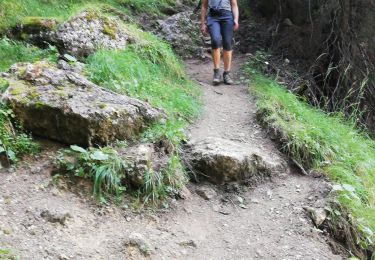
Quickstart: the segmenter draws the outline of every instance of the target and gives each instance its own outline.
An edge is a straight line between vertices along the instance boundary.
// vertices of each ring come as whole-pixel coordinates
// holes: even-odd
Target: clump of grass
[[[167,166],[160,172],[157,172],[150,169],[145,171],[144,175],[144,179],[145,185],[141,188],[140,193],[142,194],[144,203],[152,203],[155,205],[159,204],[164,198],[168,196],[177,194],[180,189],[187,183],[188,179],[184,168],[178,155],[172,155],[169,159]]]
[[[93,183],[93,192],[94,196],[100,199],[105,198],[105,195],[115,195],[117,198],[125,189],[121,182],[125,175],[125,171],[127,167],[126,163],[122,159],[115,150],[109,147],[101,148],[91,148],[87,150],[77,146],[73,145],[68,149],[63,150],[57,157],[57,165],[59,169],[65,171],[69,174],[78,177],[90,179]]]
[[[19,257],[15,255],[12,251],[8,249],[4,249],[0,248],[0,259],[5,260],[14,260],[19,259]]]
[[[176,1],[174,0],[93,0],[43,0],[45,1],[37,0],[20,0],[16,1],[10,0],[2,0],[0,3],[0,34],[10,28],[14,26],[22,19],[29,16],[48,17],[52,17],[57,19],[63,21],[78,12],[90,6],[99,7],[108,7],[115,8],[120,11],[130,14],[134,11],[138,13],[143,13],[160,15],[162,9],[168,7],[174,6]]]
[[[119,200],[121,193],[131,186],[127,178],[126,172],[131,171],[133,167],[127,163],[124,158],[119,156],[115,147],[92,148],[86,149],[73,145],[68,149],[63,149],[56,158],[56,169],[58,173],[65,173],[71,176],[83,178],[91,180],[93,184],[93,195],[100,201],[105,202],[107,198],[113,197]],[[168,196],[176,194],[187,182],[187,178],[185,172],[178,155],[172,155],[167,164],[161,171],[155,171],[149,166],[143,174],[144,181],[144,185],[137,190],[133,191],[145,204],[150,204],[157,205]]]
[[[12,122],[14,118],[14,116],[11,110],[2,104],[0,102],[0,153],[5,153],[9,163],[15,163],[19,157],[26,154],[35,154],[38,150],[38,145],[32,141],[31,137],[23,132],[21,127],[16,125]]]
[[[4,71],[8,69],[12,64],[19,62],[34,62],[38,60],[44,59],[48,59],[51,61],[57,61],[57,52],[56,48],[52,47],[44,50],[28,44],[23,43],[10,40],[6,38],[2,38],[4,39],[0,39],[0,71]]]
[[[327,115],[322,111],[308,105],[272,81],[258,74],[252,74],[253,83],[250,88],[258,98],[257,106],[259,118],[271,129],[277,132],[283,144],[283,150],[300,163],[306,167],[315,169],[326,174],[332,182],[336,184],[333,191],[334,199],[349,215],[352,224],[359,234],[357,244],[364,249],[374,246],[375,234],[375,142],[361,132],[351,123],[336,115]]]
[[[172,7],[176,5],[176,0],[160,0],[156,1],[150,0],[118,0],[118,2],[122,5],[127,8],[130,8],[137,12],[144,13],[159,15],[164,8]]]

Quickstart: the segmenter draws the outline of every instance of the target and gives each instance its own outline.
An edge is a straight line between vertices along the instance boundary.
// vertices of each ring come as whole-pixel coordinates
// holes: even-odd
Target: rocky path
[[[219,188],[210,184],[191,184],[185,200],[171,201],[168,209],[144,212],[140,214],[131,212],[127,204],[122,208],[110,205],[99,206],[92,203],[77,185],[76,193],[65,189],[63,185],[55,186],[50,184],[50,156],[54,156],[57,148],[48,143],[39,159],[26,162],[17,171],[8,170],[0,173],[0,248],[10,248],[23,259],[292,259],[343,259],[333,254],[327,242],[328,238],[315,229],[303,210],[303,206],[319,202],[324,203],[324,195],[327,185],[324,181],[295,174],[293,170],[273,175],[271,179],[251,188],[228,185]],[[282,157],[256,122],[254,116],[254,102],[248,95],[246,85],[211,87],[210,83],[211,71],[209,63],[194,60],[186,62],[188,74],[202,86],[203,91],[204,111],[202,117],[191,130],[191,138],[210,136],[231,140],[246,145],[255,146],[271,156]],[[239,73],[239,68],[235,66],[234,71]]]

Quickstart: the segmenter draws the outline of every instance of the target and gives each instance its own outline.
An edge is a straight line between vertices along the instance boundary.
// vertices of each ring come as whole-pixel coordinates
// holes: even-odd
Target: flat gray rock
[[[240,143],[220,138],[212,137],[207,137],[207,138],[190,142],[186,151],[187,162],[192,171],[197,173],[202,176],[206,177],[211,182],[219,184],[226,182],[246,180],[253,177],[262,176],[269,176],[274,173],[281,173],[286,171],[286,164],[283,159],[277,155],[267,154],[261,150],[244,143]]]
[[[37,135],[59,141],[68,144],[75,144],[83,146],[104,145],[116,140],[127,140],[133,138],[143,130],[147,124],[154,122],[165,115],[162,111],[151,107],[148,103],[106,90],[94,84],[81,75],[71,70],[58,69],[55,65],[43,61],[32,64],[28,63],[21,63],[13,65],[5,78],[9,83],[9,87],[3,95],[1,100],[11,107],[17,118],[25,128]]]

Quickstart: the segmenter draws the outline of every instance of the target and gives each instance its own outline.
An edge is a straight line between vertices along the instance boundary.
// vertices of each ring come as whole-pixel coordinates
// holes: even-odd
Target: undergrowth
[[[7,249],[0,248],[0,259],[3,260],[17,260],[21,258],[17,256],[11,251],[12,250]]]
[[[8,164],[15,163],[20,156],[27,154],[35,154],[38,150],[38,145],[32,141],[31,137],[23,132],[21,127],[17,125],[12,122],[14,118],[12,111],[2,104],[0,102],[0,154],[5,154],[5,158],[6,162],[2,162]]]
[[[332,192],[334,200],[344,210],[349,213],[351,225],[358,231],[359,236],[355,242],[364,249],[374,245],[375,237],[375,141],[369,139],[365,133],[360,132],[353,124],[336,115],[328,115],[321,111],[308,105],[284,89],[273,81],[253,72],[253,68],[247,70],[252,73],[252,79],[251,89],[258,99],[257,103],[259,119],[271,130],[276,131],[283,145],[282,149],[295,160],[305,167],[316,170],[323,173],[335,184]]]
[[[124,178],[127,165],[121,158],[115,150],[109,147],[101,148],[91,148],[87,150],[73,144],[70,149],[66,149],[59,153],[57,160],[57,167],[76,177],[86,178],[92,180],[93,184],[93,193],[95,197],[102,198],[106,195],[113,195],[117,197],[125,190],[121,183],[122,178]]]
[[[0,72],[6,70],[13,64],[19,62],[34,62],[38,60],[45,59],[52,61],[57,61],[57,52],[56,48],[52,47],[43,50],[31,45],[24,43],[13,41],[6,38],[2,38],[4,39],[0,39]]]
[[[174,152],[170,155],[169,162],[165,168],[157,172],[150,167],[143,173],[144,185],[132,193],[144,203],[158,204],[165,198],[176,193],[186,183],[187,179],[185,172],[178,155],[179,145],[185,138],[183,130],[199,113],[200,108],[198,88],[186,78],[182,65],[171,50],[170,46],[151,34],[142,31],[131,25],[126,25],[129,33],[135,41],[124,50],[100,50],[87,58],[86,72],[89,79],[101,86],[118,93],[123,94],[149,102],[152,106],[163,109],[167,115],[167,120],[150,126],[140,137],[141,142],[157,142],[161,140],[168,140]],[[80,162],[73,170],[80,172],[85,169],[83,177],[94,179],[98,172],[98,164],[103,166],[118,160],[99,161],[97,165],[89,166],[93,162],[89,159],[89,165],[82,159],[82,155],[91,157],[86,152],[82,152],[78,158]],[[113,172],[121,182],[117,182],[116,187],[122,188],[129,187],[128,182],[123,170],[118,167],[118,171]],[[110,191],[104,189],[104,193],[99,193],[100,196]],[[122,161],[123,166],[128,162]],[[104,183],[103,187],[109,186]]]
[[[161,9],[167,7],[174,7],[176,0],[96,0],[20,0],[16,1],[10,0],[2,0],[0,3],[0,34],[10,28],[16,25],[23,18],[28,16],[39,17],[53,17],[61,21],[65,20],[69,17],[89,6],[96,7],[111,7],[116,9],[125,13],[131,14],[131,11],[135,11],[139,13],[143,13],[161,15]]]
[[[121,201],[120,195],[128,189],[132,189],[127,173],[133,171],[131,162],[126,161],[125,157],[120,156],[115,147],[93,148],[86,149],[73,145],[68,149],[62,150],[57,157],[56,162],[56,166],[59,174],[64,173],[74,177],[78,177],[88,179],[93,183],[93,196],[101,202],[107,202],[107,199],[115,198],[115,201]],[[187,182],[187,178],[185,172],[178,155],[172,155],[169,160],[165,168],[159,172],[153,170],[150,166],[143,174],[143,179],[144,185],[137,190],[133,190],[133,194],[145,204],[150,204],[158,205],[165,197],[176,194]]]

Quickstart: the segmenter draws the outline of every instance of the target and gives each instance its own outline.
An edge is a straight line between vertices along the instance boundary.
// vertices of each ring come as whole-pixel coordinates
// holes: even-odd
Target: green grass
[[[257,105],[259,117],[269,128],[277,131],[283,144],[283,150],[300,163],[308,168],[312,168],[324,173],[335,184],[333,193],[334,199],[351,216],[351,222],[360,235],[360,241],[356,242],[364,248],[370,245],[374,246],[375,236],[375,142],[362,133],[351,123],[336,115],[328,115],[323,112],[308,105],[272,81],[258,74],[252,74],[252,80],[251,89],[258,99]]]
[[[13,254],[11,250],[5,249],[0,248],[0,259],[3,260],[13,260],[20,259],[19,257],[14,254]]]
[[[184,71],[179,61],[173,53],[170,46],[148,33],[138,32],[140,40],[126,49],[121,51],[114,51],[102,50],[88,57],[87,62],[87,67],[89,78],[97,84],[121,94],[125,94],[149,102],[152,106],[162,108],[167,113],[168,117],[167,123],[161,125],[157,124],[147,132],[144,136],[156,139],[159,133],[163,133],[164,137],[169,138],[176,145],[183,137],[179,134],[184,126],[198,115],[200,106],[198,99],[199,95],[198,88],[185,78]]]
[[[14,123],[14,117],[12,111],[4,105],[0,103],[0,152],[6,154],[9,163],[13,163],[17,161],[20,156],[27,154],[32,154],[38,152],[38,146],[33,142],[31,137],[23,132],[20,126]],[[47,58],[51,60],[55,60],[57,56],[56,51],[52,48],[46,50],[42,50],[35,47],[3,38],[4,39],[0,39],[0,72],[8,69],[10,65],[19,62],[33,62],[40,59]],[[0,95],[5,91],[9,84],[6,80],[0,78]]]
[[[31,137],[23,132],[21,128],[12,122],[14,117],[12,111],[0,103],[0,153],[4,152],[7,156],[9,163],[15,163],[19,157],[26,154],[35,154],[38,150],[38,145],[32,141]]]
[[[187,178],[178,155],[179,145],[185,137],[183,130],[200,112],[199,89],[186,78],[183,67],[172,51],[170,46],[149,33],[145,33],[132,26],[128,27],[136,43],[130,46],[126,50],[118,51],[101,50],[87,58],[87,74],[92,81],[106,88],[121,94],[125,94],[148,102],[155,107],[162,108],[168,116],[166,122],[158,123],[148,128],[141,136],[142,141],[148,141],[155,142],[162,139],[167,139],[172,146],[174,151],[166,168],[160,172],[155,172],[150,169],[144,173],[145,185],[136,192],[142,199],[143,203],[159,203],[167,196],[175,193],[186,183]]]
[[[141,13],[153,14],[160,15],[160,10],[165,7],[174,6],[176,1],[174,0],[93,0],[19,0],[15,1],[11,0],[2,0],[0,3],[0,33],[13,26],[25,17],[30,16],[37,17],[54,17],[61,21],[65,20],[76,13],[89,6],[98,8],[107,6],[115,8],[126,13],[131,14],[131,10]]]
[[[0,39],[0,72],[5,71],[13,64],[19,62],[34,62],[41,59],[48,59],[52,61],[57,60],[57,53],[56,49],[52,47],[48,49],[43,50],[31,45],[20,42],[13,41],[6,38],[2,38],[4,39]]]

